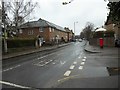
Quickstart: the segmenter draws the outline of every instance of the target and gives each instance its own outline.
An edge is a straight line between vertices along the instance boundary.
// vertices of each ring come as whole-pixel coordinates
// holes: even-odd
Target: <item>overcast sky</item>
[[[62,5],[62,2],[68,2],[71,0],[33,0],[36,1],[39,3],[39,8],[37,8],[32,16],[36,15],[35,16],[35,20],[38,20],[40,18],[44,19],[48,21],[63,27],[68,27],[73,30],[74,28],[74,22],[79,22],[75,24],[75,34],[78,35],[79,35],[82,30],[88,21],[89,22],[94,23],[95,27],[100,27],[105,24],[104,23],[107,17],[108,10],[107,8],[107,4],[108,2],[103,1],[105,0],[75,0],[71,3],[66,5]]]

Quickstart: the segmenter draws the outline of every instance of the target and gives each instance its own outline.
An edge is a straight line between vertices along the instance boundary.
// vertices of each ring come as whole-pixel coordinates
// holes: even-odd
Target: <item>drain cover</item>
[[[120,75],[120,67],[107,67],[107,69],[109,73],[110,76],[115,75]]]

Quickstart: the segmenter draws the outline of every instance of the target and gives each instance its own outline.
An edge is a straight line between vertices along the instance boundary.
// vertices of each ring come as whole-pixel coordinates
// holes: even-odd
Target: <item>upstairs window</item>
[[[39,32],[43,32],[44,30],[43,26],[42,28],[41,26],[39,29]]]
[[[49,27],[49,32],[51,32],[51,27]]]
[[[28,33],[28,35],[33,35],[33,30],[29,30]]]
[[[52,28],[53,33],[54,32],[54,28]]]
[[[20,29],[19,32],[21,35],[23,33],[22,29]]]

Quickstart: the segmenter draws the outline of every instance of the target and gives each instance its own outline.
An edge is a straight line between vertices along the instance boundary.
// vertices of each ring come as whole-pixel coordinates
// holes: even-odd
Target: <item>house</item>
[[[113,23],[110,17],[111,16],[108,16],[104,27],[105,27],[107,31],[114,31],[114,36],[115,40],[120,38],[120,26],[116,24]]]
[[[60,42],[65,41],[67,42],[68,40],[68,36],[66,30],[62,27],[47,21],[40,18],[38,21],[36,21],[28,22],[20,26],[20,29],[18,34],[16,35],[20,38],[33,39],[40,37],[47,43],[51,43],[56,42],[56,43]]]
[[[114,28],[115,24],[111,22],[113,21],[111,20],[110,16],[107,16],[107,19],[104,25],[104,28],[108,31],[114,31]]]
[[[72,41],[73,39],[74,34],[73,31],[66,27],[64,29],[66,30],[68,39],[67,41]]]

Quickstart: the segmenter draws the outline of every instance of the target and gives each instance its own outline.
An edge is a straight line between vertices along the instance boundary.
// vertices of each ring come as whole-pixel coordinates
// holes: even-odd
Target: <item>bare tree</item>
[[[94,24],[90,22],[87,22],[84,29],[83,28],[84,38],[86,38],[88,41],[91,37],[92,31],[94,28]]]
[[[15,28],[14,30],[15,32],[18,31],[20,25],[25,21],[26,17],[28,17],[34,10],[36,6],[37,8],[38,3],[36,3],[38,2],[34,3],[30,0],[28,0],[26,3],[25,0],[14,0],[14,2],[10,1],[11,2],[6,2],[2,1],[2,23],[4,26],[4,52],[7,52],[7,37],[8,27],[14,26]],[[9,31],[12,32],[14,31]]]
[[[7,14],[10,24],[14,25],[16,28],[16,30],[18,30],[20,25],[23,23],[24,23],[25,20],[28,16],[29,18],[29,16],[34,10],[36,6],[37,8],[38,3],[36,3],[38,2],[34,3],[30,0],[28,0],[26,3],[25,0],[16,0],[13,2],[5,2],[5,6],[7,13]]]

